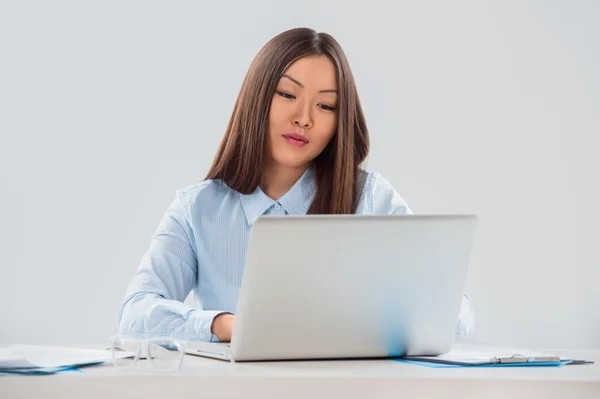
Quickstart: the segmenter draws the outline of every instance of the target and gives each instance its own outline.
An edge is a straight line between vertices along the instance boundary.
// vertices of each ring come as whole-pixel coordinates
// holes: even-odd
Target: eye
[[[336,108],[325,104],[318,104],[318,106],[324,110],[330,111],[334,111],[335,109]]]
[[[284,92],[278,91],[276,91],[276,94],[286,99],[291,99],[295,98],[295,96]]]

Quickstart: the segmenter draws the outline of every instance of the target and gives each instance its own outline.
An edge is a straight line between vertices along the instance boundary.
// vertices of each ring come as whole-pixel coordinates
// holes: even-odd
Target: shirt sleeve
[[[117,318],[118,334],[140,337],[151,337],[158,336],[200,341],[218,341],[217,337],[211,333],[212,320],[223,311],[206,311],[193,308],[183,302],[195,284],[197,277],[197,258],[193,231],[188,222],[184,192],[177,192],[177,196],[165,213],[157,229],[152,237],[149,249],[143,257],[136,274],[128,286],[126,295],[119,309]]]
[[[370,200],[373,214],[414,214],[407,203],[393,187],[390,182],[381,175],[373,172],[371,181]],[[468,336],[473,332],[474,326],[474,310],[469,298],[464,292],[456,329],[456,334],[464,336]]]

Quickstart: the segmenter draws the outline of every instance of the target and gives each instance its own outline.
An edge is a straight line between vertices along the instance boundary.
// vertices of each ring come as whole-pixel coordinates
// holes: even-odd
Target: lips
[[[297,147],[301,147],[309,143],[309,141],[305,136],[295,132],[291,132],[283,135],[283,136],[289,144],[293,145]]]

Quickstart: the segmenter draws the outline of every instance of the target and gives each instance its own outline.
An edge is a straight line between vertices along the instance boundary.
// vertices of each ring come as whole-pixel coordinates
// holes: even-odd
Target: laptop
[[[382,358],[409,356],[440,355],[448,352],[453,343],[478,220],[476,215],[289,215],[285,216],[263,216],[256,221],[251,232],[244,273],[240,290],[234,329],[231,343],[193,342],[185,351],[190,354],[237,362],[277,360]]]

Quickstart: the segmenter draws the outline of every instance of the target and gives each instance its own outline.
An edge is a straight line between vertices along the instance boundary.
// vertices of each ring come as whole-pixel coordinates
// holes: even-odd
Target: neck
[[[264,193],[272,199],[277,200],[290,190],[297,181],[298,181],[309,165],[305,165],[300,167],[284,167],[286,166],[272,164],[264,168],[262,176],[261,188]]]

